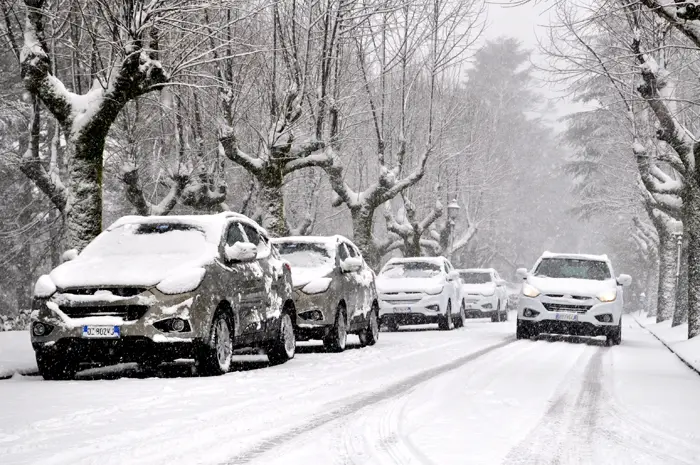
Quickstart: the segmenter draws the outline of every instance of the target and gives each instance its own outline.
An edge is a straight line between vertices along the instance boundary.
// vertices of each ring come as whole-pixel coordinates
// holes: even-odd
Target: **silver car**
[[[265,230],[243,215],[224,213],[217,215],[151,217],[124,216],[104,231],[78,255],[40,278],[36,283],[31,326],[32,343],[40,372],[47,379],[71,379],[83,363],[139,362],[147,367],[181,358],[194,358],[202,374],[222,374],[229,371],[233,348],[244,346],[259,346],[266,349],[271,362],[281,363],[294,357],[296,345],[293,328],[296,318],[290,269],[272,246]]]
[[[379,311],[374,272],[368,267],[356,246],[346,238],[337,235],[328,237],[312,236],[279,238],[272,240],[282,257],[291,264],[292,276],[295,292],[295,302],[298,309],[296,327],[297,340],[321,339],[330,351],[342,351],[346,348],[347,333],[357,333],[363,346],[377,343],[379,331],[378,316]]]

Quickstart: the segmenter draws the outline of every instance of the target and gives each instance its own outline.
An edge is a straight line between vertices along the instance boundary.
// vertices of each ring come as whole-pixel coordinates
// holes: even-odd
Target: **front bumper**
[[[148,291],[143,294],[113,302],[71,302],[70,298],[57,295],[49,299],[38,299],[33,302],[32,327],[38,322],[50,326],[50,332],[39,337],[30,330],[32,345],[37,355],[68,352],[84,362],[135,361],[162,356],[166,358],[191,358],[197,344],[206,337],[205,318],[193,318],[197,311],[198,297],[193,294],[170,296]],[[106,339],[83,337],[83,326],[119,326],[119,337]],[[186,322],[185,330],[178,332],[165,329],[163,324],[177,317]],[[119,314],[123,316],[75,316],[88,311]],[[130,313],[136,308],[136,313]]]
[[[329,291],[316,294],[306,294],[297,289],[294,293],[294,297],[297,314],[297,318],[295,327],[296,337],[302,340],[307,339],[321,339],[326,336],[335,323],[336,313],[338,302],[333,297],[333,293]]]
[[[576,301],[532,298],[521,295],[519,302],[517,319],[519,324],[530,328],[539,333],[565,334],[587,336],[596,336],[607,335],[615,331],[620,322],[621,312],[620,300],[607,303],[596,302],[592,300],[587,303]],[[539,313],[533,317],[527,317],[523,314],[527,308]],[[603,315],[612,315],[612,321],[608,322],[600,321],[597,317],[603,317]],[[580,309],[575,312],[563,310],[568,307]],[[559,311],[548,309],[545,305],[546,303],[550,309],[559,307]]]
[[[465,316],[468,318],[486,318],[490,317],[496,313],[498,308],[498,298],[496,295],[488,296],[482,296],[468,295],[464,297],[465,305]]]
[[[436,323],[445,315],[447,308],[445,297],[441,294],[434,295],[424,294],[409,294],[405,295],[399,294],[394,294],[390,300],[380,295],[379,310],[380,322],[386,324],[390,322],[394,322],[398,324],[423,324]]]

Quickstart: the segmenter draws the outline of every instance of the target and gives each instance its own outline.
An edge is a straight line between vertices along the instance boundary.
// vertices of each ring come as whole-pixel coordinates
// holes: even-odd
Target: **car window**
[[[349,244],[345,244],[346,247],[348,252],[351,257],[355,257],[359,256],[359,254],[355,248],[351,245]]]
[[[263,258],[268,255],[269,255],[270,251],[269,243],[266,239],[257,229],[250,225],[243,223],[242,226],[245,233],[248,239],[248,241],[252,243],[257,246],[258,252],[258,258]]]
[[[232,246],[237,242],[245,242],[247,241],[239,223],[235,222],[231,224],[227,232],[226,243],[227,245]]]
[[[586,279],[593,280],[603,280],[611,278],[611,272],[606,262],[593,260],[565,258],[546,258],[541,260],[534,274],[539,277],[560,278]]]
[[[416,262],[400,262],[388,263],[381,272],[380,275],[384,278],[394,279],[405,278],[429,278],[437,276],[442,272],[441,266],[435,263],[418,261]]]
[[[338,256],[341,262],[342,261],[343,261],[349,257],[349,254],[346,247],[344,243],[340,243],[339,245],[338,243]]]
[[[490,273],[474,271],[474,272],[464,271],[460,273],[461,280],[467,284],[484,284],[488,283],[492,281],[492,277]]]

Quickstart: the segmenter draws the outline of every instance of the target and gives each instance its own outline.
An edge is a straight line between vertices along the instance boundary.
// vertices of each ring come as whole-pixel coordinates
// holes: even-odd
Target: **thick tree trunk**
[[[696,178],[687,179],[684,200],[684,221],[685,234],[688,238],[688,285],[689,289],[688,296],[688,337],[691,338],[700,335],[700,184]]]
[[[661,322],[672,318],[675,311],[677,251],[677,246],[675,237],[666,230],[668,229],[663,227],[659,229],[659,273],[656,322]]]
[[[373,227],[374,213],[375,209],[364,205],[351,209],[351,213],[353,226],[353,241],[360,250],[365,260],[370,267],[376,271],[378,270],[381,260],[376,247],[372,233]]]
[[[283,187],[283,176],[281,170],[269,166],[258,179],[259,183],[258,200],[262,226],[274,237],[282,237],[289,234],[285,215]]]
[[[25,310],[31,308],[32,291],[33,282],[32,269],[32,255],[31,240],[26,235],[22,235],[17,239],[22,243],[16,261],[18,273],[18,279],[16,289],[16,298],[18,310]],[[25,227],[31,223],[32,219],[32,211],[30,207],[33,199],[31,183],[26,182],[23,187],[22,202],[25,207],[19,216],[18,221],[20,227]]]
[[[687,236],[683,242],[683,247],[681,255],[680,273],[676,291],[676,306],[673,318],[672,326],[677,326],[686,322],[688,315],[688,293],[689,289],[688,284],[688,243]]]

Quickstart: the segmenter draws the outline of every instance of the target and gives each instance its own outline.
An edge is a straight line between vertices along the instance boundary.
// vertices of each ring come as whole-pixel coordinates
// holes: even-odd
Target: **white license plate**
[[[115,339],[120,337],[120,326],[92,326],[84,325],[82,333],[84,338],[111,338]]]
[[[572,313],[556,313],[555,315],[555,319],[557,320],[564,321],[578,321],[578,314]]]
[[[394,307],[394,312],[397,313],[410,313],[411,311],[411,307],[403,306],[401,307]]]

